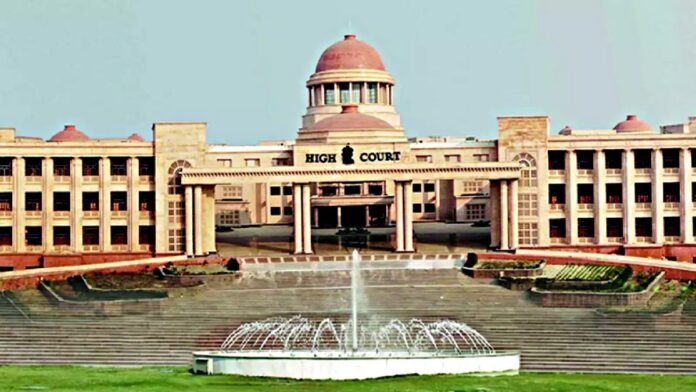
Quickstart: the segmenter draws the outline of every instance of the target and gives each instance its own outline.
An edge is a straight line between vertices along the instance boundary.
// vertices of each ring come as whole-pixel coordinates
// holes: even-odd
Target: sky
[[[396,82],[395,102],[408,136],[445,135],[496,138],[496,117],[506,115],[549,115],[553,134],[567,124],[576,129],[608,129],[632,113],[654,126],[686,122],[696,111],[696,0],[476,0],[361,0],[341,1],[319,0],[219,0],[0,0],[0,127],[15,127],[18,135],[49,137],[69,123],[93,137],[125,137],[136,131],[149,140],[152,122],[207,121],[209,142],[239,145],[255,144],[264,139],[294,139],[307,103],[305,84],[323,50],[350,32],[376,48]]]

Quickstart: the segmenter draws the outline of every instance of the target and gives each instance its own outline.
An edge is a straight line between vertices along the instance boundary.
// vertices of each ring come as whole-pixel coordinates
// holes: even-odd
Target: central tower
[[[379,54],[373,47],[357,39],[355,35],[349,34],[344,36],[344,40],[335,43],[325,50],[319,58],[315,71],[306,83],[308,91],[308,107],[303,119],[302,129],[311,129],[317,122],[342,112],[342,107],[348,105],[357,107],[357,112],[369,115],[382,120],[395,128],[401,128],[400,117],[393,105],[393,93],[394,81],[392,77],[386,70]]]

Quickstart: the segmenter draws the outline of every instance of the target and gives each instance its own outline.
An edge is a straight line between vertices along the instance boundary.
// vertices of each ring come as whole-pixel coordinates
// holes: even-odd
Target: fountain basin
[[[464,374],[517,374],[520,366],[520,354],[515,352],[504,353],[460,354],[389,352],[358,352],[354,353],[334,352],[320,352],[316,353],[307,351],[291,352],[275,351],[253,352],[208,351],[193,353],[193,369],[194,373],[215,374],[229,374],[251,376],[321,380],[356,380],[405,375]]]

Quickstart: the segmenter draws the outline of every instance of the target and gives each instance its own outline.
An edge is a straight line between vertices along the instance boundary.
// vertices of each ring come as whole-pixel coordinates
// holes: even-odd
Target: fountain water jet
[[[227,337],[220,347],[219,351],[194,353],[193,371],[204,373],[219,373],[304,379],[364,379],[409,374],[509,373],[516,373],[519,369],[519,353],[497,353],[484,337],[466,324],[450,320],[439,320],[427,323],[415,318],[405,322],[394,318],[379,326],[359,324],[358,315],[360,288],[360,254],[354,249],[351,258],[351,310],[349,322],[337,323],[329,317],[315,322],[299,315],[288,318],[278,317],[242,324]]]

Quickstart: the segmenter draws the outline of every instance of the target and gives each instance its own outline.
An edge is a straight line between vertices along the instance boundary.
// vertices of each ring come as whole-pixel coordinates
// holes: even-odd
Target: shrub
[[[478,256],[475,252],[471,252],[467,254],[466,263],[465,261],[464,267],[468,268],[472,268],[477,264],[478,260]]]
[[[235,258],[230,258],[225,265],[225,268],[230,271],[238,271],[240,270],[240,266],[239,261]]]

